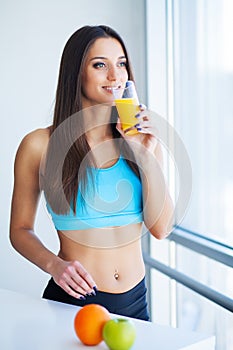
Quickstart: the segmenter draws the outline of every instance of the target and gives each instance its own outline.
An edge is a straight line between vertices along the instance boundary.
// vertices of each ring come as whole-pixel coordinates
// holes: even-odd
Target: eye
[[[104,62],[97,62],[93,64],[93,67],[97,69],[106,68],[106,66]]]
[[[127,62],[126,61],[122,61],[118,63],[118,66],[121,67],[126,67],[127,66]]]

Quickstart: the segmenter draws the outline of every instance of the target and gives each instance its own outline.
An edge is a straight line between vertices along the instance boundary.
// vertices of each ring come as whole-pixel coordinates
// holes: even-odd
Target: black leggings
[[[56,301],[79,306],[83,306],[87,304],[93,304],[91,303],[99,304],[107,308],[109,312],[125,316],[144,320],[149,321],[149,316],[147,308],[145,278],[129,291],[121,293],[110,293],[106,292],[98,291],[96,296],[87,296],[85,300],[80,300],[75,298],[71,296],[67,293],[60,287],[54,282],[53,278],[51,278],[48,283],[47,287],[45,289],[43,294],[43,298]]]

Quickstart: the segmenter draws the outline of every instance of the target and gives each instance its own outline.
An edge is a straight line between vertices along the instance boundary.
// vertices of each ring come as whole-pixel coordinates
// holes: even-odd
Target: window
[[[148,104],[149,108],[165,117],[170,124],[174,126],[184,143],[192,163],[192,195],[184,219],[177,223],[187,230],[192,240],[193,232],[209,240],[220,242],[232,255],[233,249],[233,162],[231,161],[233,146],[232,132],[233,128],[233,45],[231,37],[233,30],[233,2],[229,0],[197,0],[193,1],[179,0],[147,0],[148,64]],[[233,338],[232,334],[233,314],[157,271],[151,270],[151,301],[152,319],[156,322],[214,334],[216,335],[216,350],[229,350],[233,348]],[[232,268],[210,258],[191,249],[167,240],[163,242],[150,239],[152,257],[232,299],[233,295],[233,273]],[[173,185],[173,180],[168,170],[168,184]],[[175,180],[175,188],[180,185]]]
[[[233,4],[231,0],[197,0],[195,1],[174,1],[173,14],[174,74],[174,102],[175,128],[181,136],[186,146],[192,162],[193,178],[193,193],[188,211],[182,225],[194,231],[201,233],[230,245],[233,247],[233,222],[232,218],[233,206],[233,162],[231,161],[233,149],[233,140],[232,136],[233,124],[233,44],[231,36],[233,29]]]

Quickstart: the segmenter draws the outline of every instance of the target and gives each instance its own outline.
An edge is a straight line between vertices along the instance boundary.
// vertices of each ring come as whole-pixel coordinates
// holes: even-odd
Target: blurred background
[[[0,169],[1,178],[0,187],[1,209],[0,232],[0,287],[34,295],[40,296],[49,277],[16,253],[9,243],[9,219],[13,180],[13,164],[16,151],[23,136],[34,129],[51,124],[60,58],[66,41],[75,30],[84,25],[106,24],[116,29],[123,38],[129,51],[134,69],[138,93],[141,101],[165,119],[176,131],[184,143],[192,166],[192,194],[185,215],[177,220],[177,226],[169,240],[157,241],[146,234],[143,241],[145,255],[157,263],[158,269],[152,268],[148,262],[148,299],[152,320],[158,323],[216,335],[216,350],[233,350],[233,316],[232,312],[233,284],[233,158],[233,40],[233,0],[105,0],[93,1],[65,0],[0,0],[0,28],[1,56],[0,74],[1,78],[0,93],[1,114]],[[57,239],[42,198],[36,221],[36,232],[45,244],[56,252],[58,248]],[[180,185],[169,156],[166,160],[167,180],[175,198]],[[164,273],[163,266],[168,266],[170,273]]]

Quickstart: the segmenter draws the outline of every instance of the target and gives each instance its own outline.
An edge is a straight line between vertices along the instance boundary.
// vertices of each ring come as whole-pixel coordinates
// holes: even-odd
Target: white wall
[[[0,156],[0,200],[1,204],[0,231],[0,287],[29,293],[35,295],[40,295],[49,276],[21,257],[11,246],[9,242],[9,223],[10,205],[13,183],[13,164],[16,150],[22,137],[31,130],[49,125],[51,121],[59,63],[62,50],[69,36],[82,25],[107,24],[116,29],[124,39],[129,50],[135,70],[139,94],[141,101],[145,101],[146,94],[145,89],[146,84],[145,73],[145,15],[144,0],[88,0],[84,1],[76,0],[20,0],[1,0],[0,7],[0,29],[1,61],[0,68],[1,84],[0,89],[1,119]],[[36,222],[36,232],[45,244],[56,253],[58,244],[55,232],[49,220],[43,203],[41,203]]]

